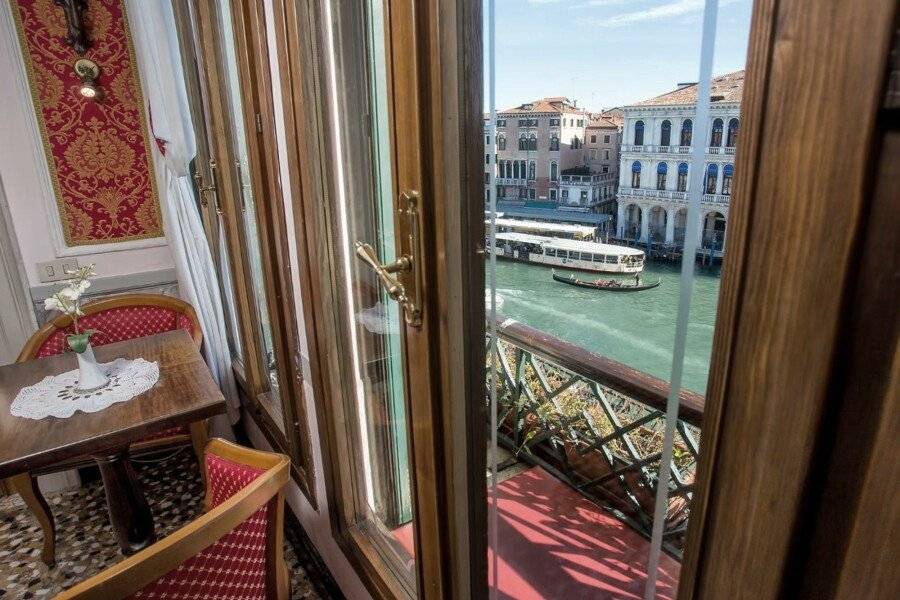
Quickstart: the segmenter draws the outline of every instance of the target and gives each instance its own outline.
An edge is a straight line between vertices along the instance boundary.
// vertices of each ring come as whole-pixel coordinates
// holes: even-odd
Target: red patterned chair
[[[199,598],[223,600],[283,600],[289,597],[289,582],[283,555],[283,532],[284,488],[289,478],[289,458],[284,455],[249,449],[218,439],[212,439],[206,449],[206,514],[142,551],[107,569],[57,596],[57,600],[109,600],[115,598],[185,600]]]
[[[190,334],[199,349],[202,343],[202,334],[193,306],[179,299],[156,294],[123,294],[91,302],[83,307],[84,315],[79,318],[80,327],[98,330],[91,338],[92,345],[97,346],[183,328]],[[23,499],[37,518],[44,532],[44,544],[41,555],[44,563],[53,564],[55,560],[55,525],[52,514],[36,483],[36,475],[61,471],[94,463],[86,458],[55,465],[34,473],[23,473],[9,479],[11,486]],[[208,425],[206,420],[173,428],[132,444],[130,448],[132,455],[144,454],[175,446],[192,444],[199,461],[203,460],[203,450],[208,440]],[[63,314],[56,317],[45,324],[28,340],[17,358],[17,363],[67,352],[66,335],[73,332],[71,317]]]

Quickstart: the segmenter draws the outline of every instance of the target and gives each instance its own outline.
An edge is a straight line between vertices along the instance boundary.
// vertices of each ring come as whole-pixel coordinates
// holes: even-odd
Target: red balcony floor
[[[541,599],[639,599],[643,597],[649,549],[649,541],[586,499],[577,492],[539,467],[534,467],[505,481],[498,486],[498,551],[499,598],[520,600]],[[675,597],[680,564],[664,553],[661,560],[657,588],[657,598],[670,599]],[[395,537],[411,555],[413,550],[412,524],[408,524],[394,531]],[[494,554],[489,550],[489,566]]]

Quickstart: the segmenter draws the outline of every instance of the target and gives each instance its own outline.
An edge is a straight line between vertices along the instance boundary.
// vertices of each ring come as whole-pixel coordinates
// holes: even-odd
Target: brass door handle
[[[423,245],[421,236],[422,228],[422,215],[418,194],[414,192],[405,192],[400,195],[401,206],[398,212],[406,219],[405,228],[406,235],[399,235],[402,250],[407,250],[391,263],[382,263],[371,245],[357,241],[355,245],[355,252],[358,258],[368,265],[376,274],[381,285],[390,298],[398,302],[404,311],[406,324],[419,328],[422,324],[422,287],[423,283],[422,264]],[[409,291],[407,285],[411,286]]]
[[[201,205],[204,207],[208,206],[208,201],[206,197],[206,193],[211,192],[213,195],[215,210],[217,214],[222,215],[223,211],[219,202],[217,191],[217,172],[216,174],[217,165],[215,159],[210,159],[208,163],[212,182],[210,185],[204,185],[203,175],[198,171],[194,173],[193,177],[196,183],[200,199]]]
[[[408,301],[405,288],[392,274],[411,270],[412,266],[411,258],[405,255],[400,257],[392,263],[382,264],[371,245],[356,241],[356,256],[367,264],[375,272],[387,294],[402,305]]]

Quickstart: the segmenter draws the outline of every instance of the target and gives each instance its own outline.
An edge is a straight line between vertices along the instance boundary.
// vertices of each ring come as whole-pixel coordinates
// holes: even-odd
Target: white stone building
[[[686,228],[691,147],[700,140],[693,140],[697,93],[697,84],[681,84],[676,90],[624,108],[624,126],[620,160],[617,217],[617,233],[620,238],[682,246]],[[701,141],[706,148],[701,209],[701,245],[719,255],[724,247],[734,172],[734,155],[740,124],[740,105],[745,72],[739,71],[717,77],[712,80],[708,139]]]

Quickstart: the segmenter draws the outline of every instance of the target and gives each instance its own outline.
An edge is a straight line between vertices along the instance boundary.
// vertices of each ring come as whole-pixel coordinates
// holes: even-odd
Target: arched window
[[[734,166],[731,164],[726,164],[723,169],[722,194],[726,195],[730,195],[732,183],[734,172]]]
[[[690,146],[692,143],[692,119],[685,119],[682,124],[681,130],[680,141],[680,146]]]
[[[506,167],[506,177],[508,178],[512,178],[512,165],[511,161],[506,160],[508,161],[505,161]]]
[[[677,191],[682,192],[686,192],[688,175],[688,164],[683,162],[678,165]]]
[[[537,149],[537,140],[536,135],[532,133],[529,138],[528,143],[528,150],[531,150],[536,151]]]
[[[634,161],[632,165],[632,188],[640,188],[640,179],[641,165],[639,161]]]
[[[634,145],[639,146],[644,145],[644,122],[640,120],[635,123],[634,134]]]
[[[657,171],[657,190],[666,190],[666,178],[668,167],[667,163],[663,162],[658,164]]]
[[[710,164],[707,169],[705,191],[706,194],[714,194],[716,191],[716,187],[718,175],[718,168],[716,164]]]
[[[518,179],[520,178],[519,161],[514,161],[513,166],[513,177],[514,179]]]
[[[660,145],[665,147],[670,146],[671,138],[671,122],[668,120],[664,120],[661,126],[661,130]]]
[[[716,118],[713,122],[711,135],[710,142],[710,147],[721,147],[722,143],[723,131],[724,124],[722,119]]]
[[[536,171],[536,165],[535,161],[530,161],[528,165],[528,179],[531,180],[535,180],[536,176],[535,169]]]
[[[506,150],[506,137],[503,135],[498,135],[497,138],[497,144],[498,150],[502,151]]]
[[[557,181],[558,179],[558,164],[555,162],[551,162],[550,165],[550,180],[553,181]]]
[[[557,134],[553,134],[550,139],[549,150],[554,151],[558,151],[559,149],[559,138]]]
[[[735,147],[736,145],[739,128],[739,120],[736,118],[732,118],[729,122],[727,135],[726,142],[726,147]]]

